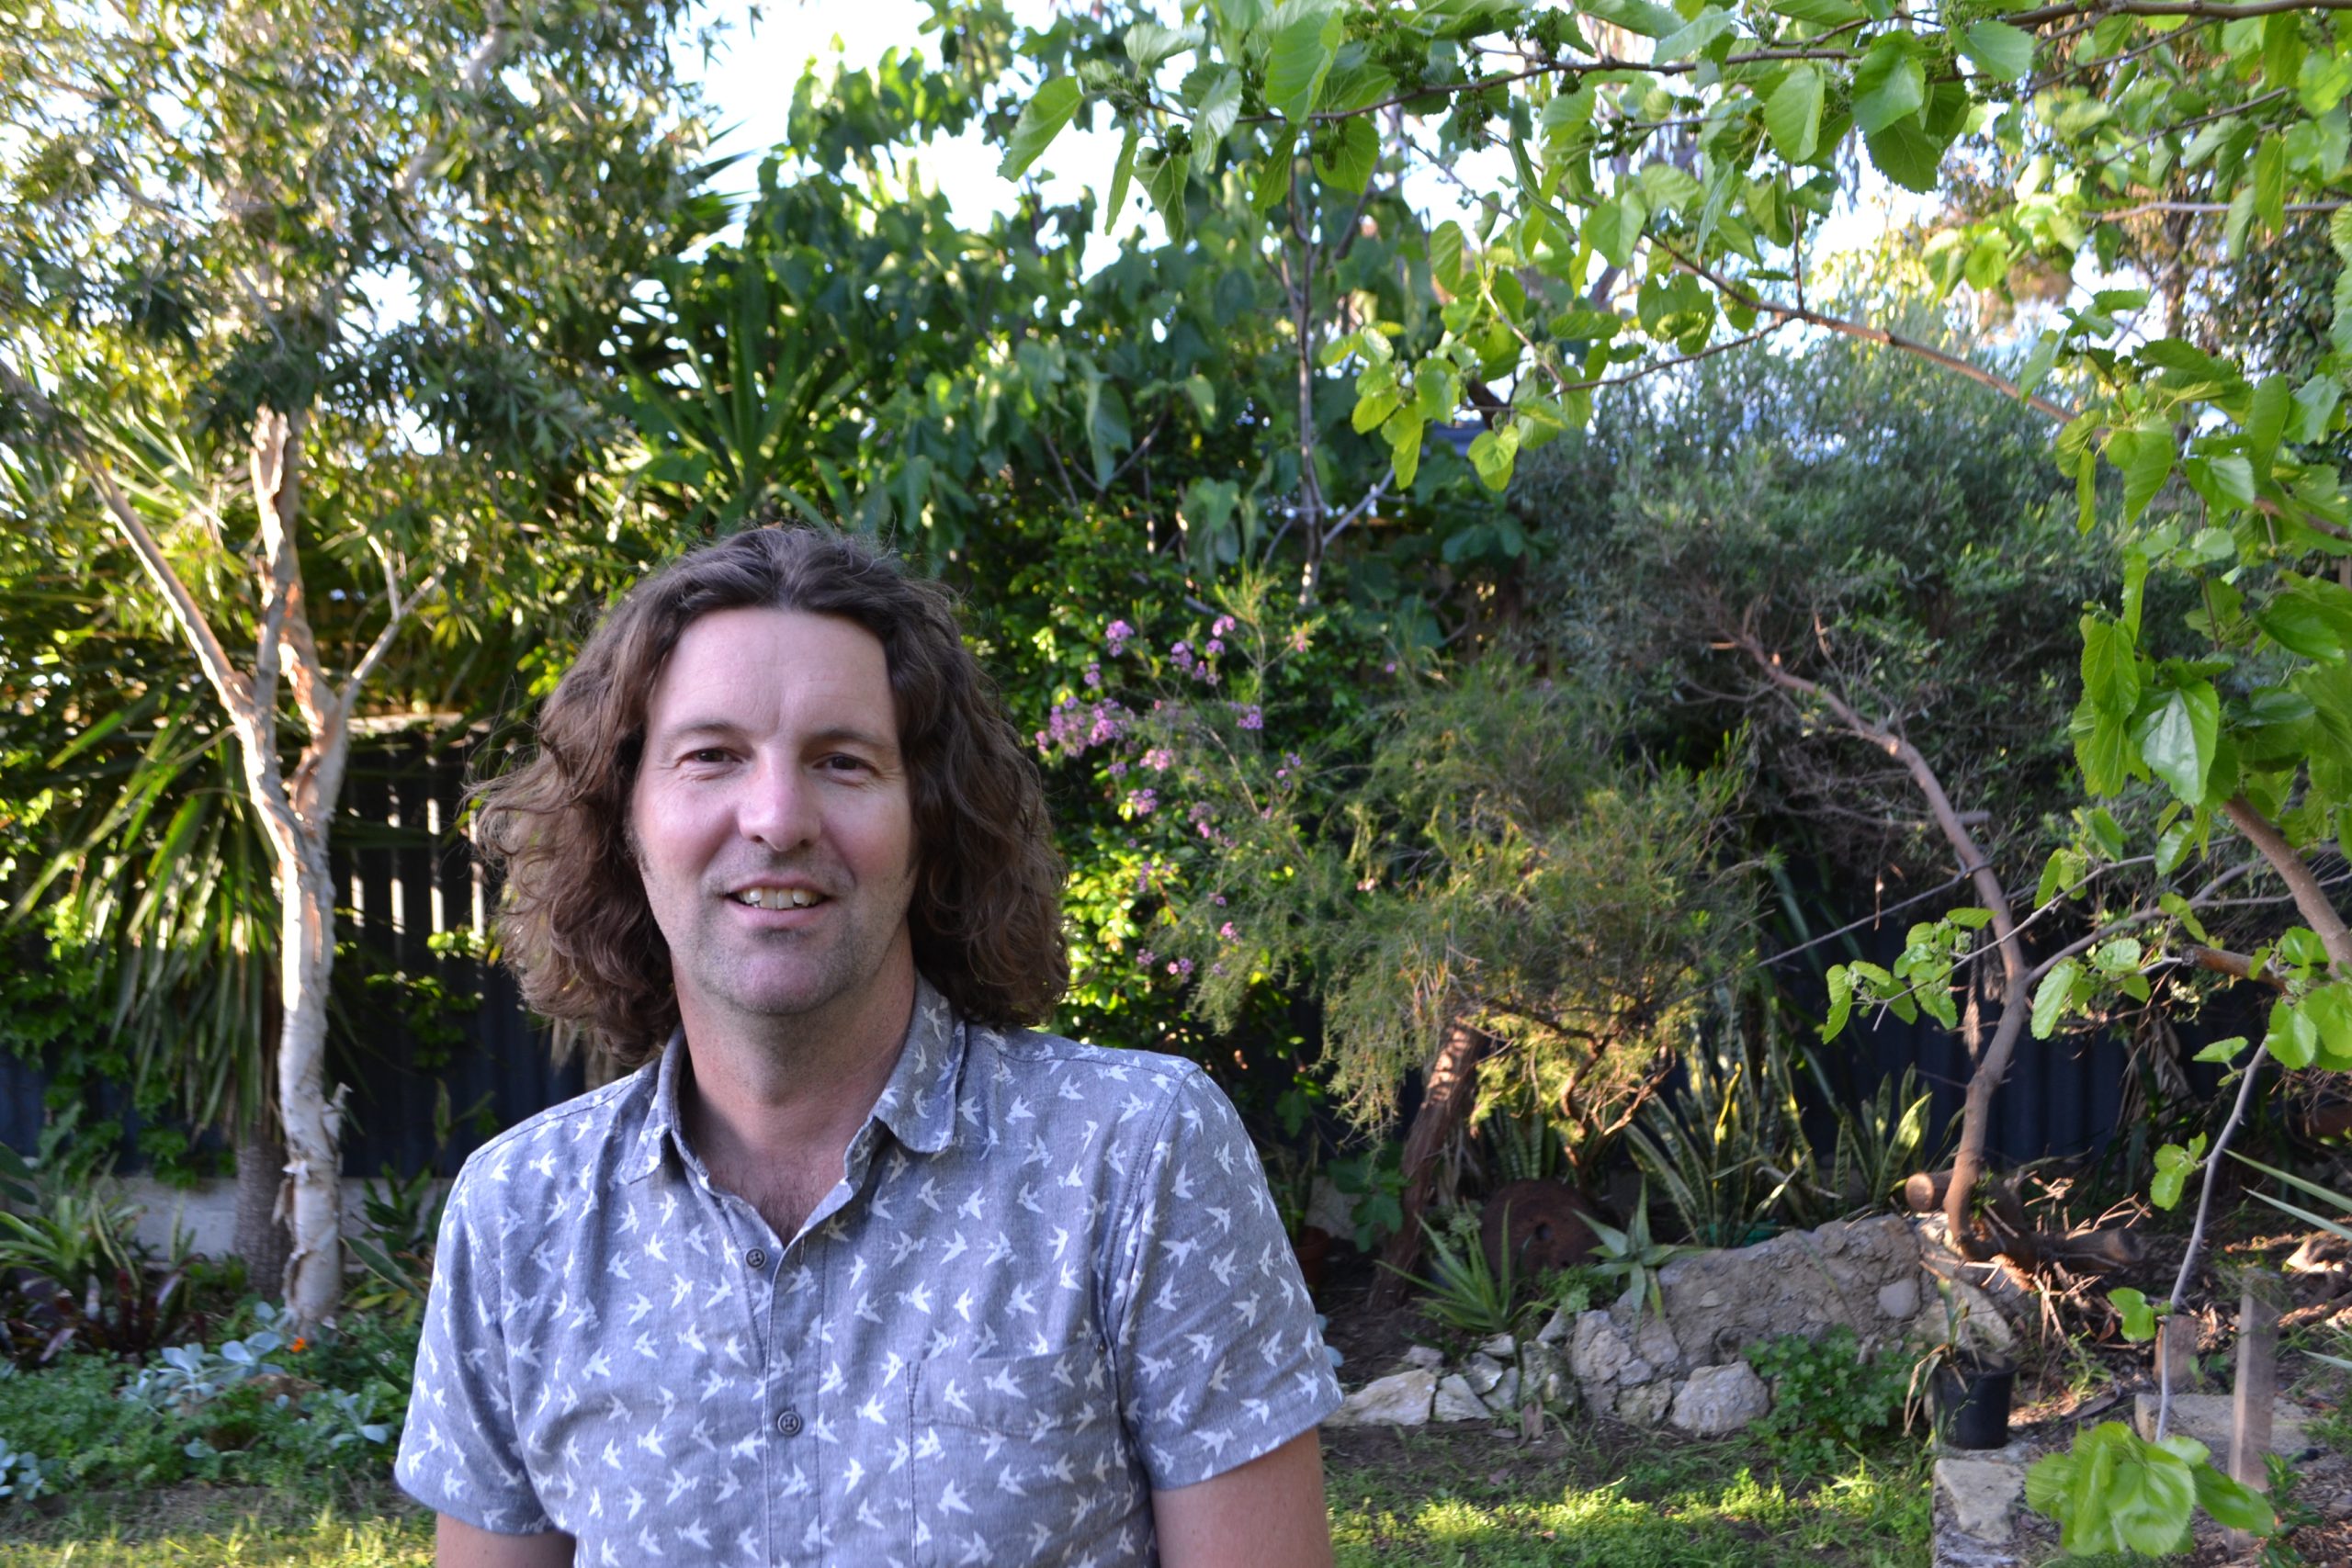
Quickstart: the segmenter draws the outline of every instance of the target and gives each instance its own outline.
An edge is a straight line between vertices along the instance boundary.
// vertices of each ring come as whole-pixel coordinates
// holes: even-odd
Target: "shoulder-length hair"
[[[625,1068],[656,1055],[679,1020],[670,953],[644,892],[627,833],[650,694],[668,657],[690,623],[715,611],[759,606],[839,616],[863,626],[883,644],[910,783],[919,863],[909,915],[915,964],[967,1020],[1003,1027],[1041,1023],[1066,990],[1069,971],[1059,906],[1064,867],[1053,845],[1038,773],[1004,713],[995,687],[963,643],[949,591],[907,575],[888,555],[852,536],[797,526],[756,528],[692,551],[631,589],[606,615],[539,712],[534,750],[521,764],[476,786],[478,845],[506,880],[497,927],[526,1004],[546,1017],[579,1027]]]

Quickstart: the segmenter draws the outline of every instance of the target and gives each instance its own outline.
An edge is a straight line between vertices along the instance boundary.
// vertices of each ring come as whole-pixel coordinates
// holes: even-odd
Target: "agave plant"
[[[1690,1249],[1680,1246],[1657,1242],[1652,1235],[1647,1212],[1647,1182],[1643,1183],[1633,1218],[1623,1231],[1594,1219],[1589,1222],[1599,1242],[1599,1256],[1592,1267],[1604,1277],[1618,1282],[1621,1290],[1633,1292],[1639,1306],[1645,1306],[1663,1320],[1665,1311],[1657,1272],[1664,1265]]]

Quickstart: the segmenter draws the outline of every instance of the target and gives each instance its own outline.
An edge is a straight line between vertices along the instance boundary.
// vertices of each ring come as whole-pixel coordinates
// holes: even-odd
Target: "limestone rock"
[[[1654,1313],[1638,1314],[1633,1321],[1627,1337],[1636,1357],[1650,1365],[1652,1377],[1672,1375],[1687,1365],[1671,1326]],[[1623,1382],[1647,1381],[1638,1380],[1620,1375]]]
[[[1902,1325],[1881,1310],[1880,1292],[1902,1280],[1917,1284],[1921,1255],[1919,1238],[1905,1217],[1884,1215],[1825,1225],[1815,1231],[1784,1233],[1751,1247],[1691,1254],[1668,1263],[1657,1272],[1668,1323],[1682,1365],[1728,1365],[1744,1347],[1789,1333],[1816,1335],[1844,1324],[1868,1339],[1893,1334]]]
[[[1492,1356],[1481,1351],[1471,1356],[1464,1365],[1462,1376],[1476,1393],[1484,1396],[1508,1375],[1515,1376]]]
[[[1478,1347],[1478,1352],[1500,1361],[1509,1361],[1515,1354],[1516,1343],[1511,1336],[1506,1333],[1497,1335]]]
[[[1578,1382],[1587,1384],[1612,1382],[1632,1358],[1632,1351],[1606,1311],[1589,1311],[1579,1315],[1575,1325],[1570,1350],[1570,1367]]]
[[[1515,1416],[1519,1406],[1519,1372],[1514,1369],[1503,1370],[1492,1385],[1481,1392],[1481,1400],[1490,1411],[1499,1416]]]
[[[2167,1433],[2188,1436],[2206,1445],[2218,1466],[2227,1469],[2234,1426],[2232,1395],[2175,1393]],[[2270,1450],[2290,1461],[2311,1446],[2310,1426],[2316,1417],[2313,1411],[2290,1400],[2274,1400]],[[2158,1394],[2145,1391],[2135,1397],[2134,1426],[2143,1438],[2153,1441]]]
[[[1636,1356],[1624,1362],[1614,1380],[1623,1387],[1641,1386],[1656,1381],[1659,1371],[1645,1359]]]
[[[1770,1411],[1770,1396],[1763,1382],[1745,1361],[1703,1368],[1694,1371],[1676,1393],[1669,1416],[1672,1426],[1700,1436],[1717,1436],[1735,1431],[1765,1416]]]
[[[1374,1381],[1347,1396],[1340,1406],[1324,1423],[1330,1426],[1416,1426],[1428,1422],[1438,1389],[1438,1375],[1433,1370],[1415,1368]]]
[[[1408,1347],[1401,1358],[1408,1367],[1421,1370],[1433,1370],[1442,1365],[1444,1356],[1436,1348],[1416,1344]]]
[[[1911,1326],[1912,1337],[1932,1343],[1942,1340],[1950,1330],[1944,1294],[1947,1290],[1959,1317],[1958,1343],[1979,1357],[2007,1358],[2014,1354],[2018,1343],[2017,1330],[1993,1295],[1965,1279],[1943,1279],[1936,1293],[1921,1306]]]
[[[1654,1383],[1645,1386],[1623,1389],[1617,1393],[1614,1413],[1620,1420],[1634,1426],[1655,1427],[1664,1421],[1674,1401],[1675,1385],[1668,1383]]]
[[[1948,1243],[1948,1231],[1942,1214],[1910,1217],[1909,1224],[1919,1245],[1919,1260],[1927,1275],[1922,1280],[1923,1311],[1941,1312],[1936,1294],[1936,1280],[1951,1280],[1973,1287],[1976,1297],[1991,1306],[1994,1313],[2011,1326],[2034,1322],[2040,1308],[2031,1290],[2013,1270],[1996,1264],[1973,1264],[1964,1260]]]
[[[1432,1421],[1442,1422],[1488,1418],[1489,1412],[1467,1382],[1460,1374],[1446,1376],[1436,1384],[1433,1403],[1428,1418]]]
[[[1896,1280],[1881,1288],[1877,1294],[1877,1300],[1882,1315],[1896,1321],[1909,1320],[1917,1312],[1920,1299],[1919,1285],[1917,1277]]]
[[[1557,1309],[1535,1337],[1537,1343],[1548,1346],[1556,1346],[1566,1342],[1573,1333],[1575,1314],[1563,1308]]]
[[[2013,1538],[2016,1513],[2023,1499],[2026,1470],[2020,1465],[1999,1459],[1968,1458],[1948,1455],[1935,1461],[1934,1479],[1938,1504],[1948,1512],[1951,1524],[1962,1534],[1987,1544],[2003,1546]]]

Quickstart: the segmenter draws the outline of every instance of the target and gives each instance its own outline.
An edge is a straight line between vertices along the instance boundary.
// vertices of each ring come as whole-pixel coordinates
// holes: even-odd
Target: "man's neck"
[[[899,1061],[911,1021],[916,990],[910,960],[886,982],[870,987],[852,1013],[781,1020],[691,1014],[682,1020],[690,1073],[681,1074],[679,1111],[688,1141],[720,1186],[746,1199],[787,1240],[840,1175],[844,1149],[869,1115]]]

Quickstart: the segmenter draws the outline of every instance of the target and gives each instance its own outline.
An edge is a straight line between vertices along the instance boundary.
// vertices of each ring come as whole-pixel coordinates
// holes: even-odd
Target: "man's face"
[[[700,1019],[852,1018],[912,972],[906,916],[915,871],[915,834],[884,649],[876,637],[845,618],[750,607],[712,613],[690,624],[673,650],[649,701],[644,754],[629,802],[629,826],[650,908],[670,947],[681,1009],[690,1031]]]

